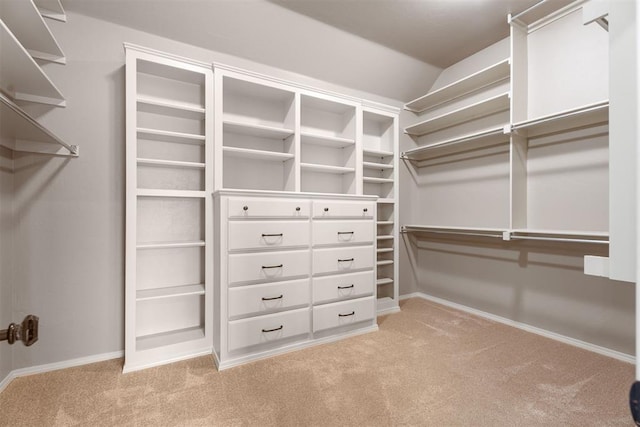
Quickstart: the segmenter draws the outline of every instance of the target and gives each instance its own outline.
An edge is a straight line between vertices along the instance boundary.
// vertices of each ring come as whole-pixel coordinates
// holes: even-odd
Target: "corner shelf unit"
[[[213,73],[210,66],[170,55],[159,55],[125,44],[126,58],[126,126],[127,130],[126,189],[125,365],[123,371],[128,372],[197,355],[211,353],[213,321],[212,304],[212,265],[207,260],[213,257],[212,195],[213,187]]]
[[[67,105],[63,95],[34,59],[60,59],[59,54],[63,56],[53,36],[32,0],[9,0],[0,3],[0,104],[0,114],[2,146],[14,151],[60,156],[78,157],[79,147],[64,141],[40,123],[17,103],[39,103],[63,108]],[[56,49],[50,50],[53,45]]]

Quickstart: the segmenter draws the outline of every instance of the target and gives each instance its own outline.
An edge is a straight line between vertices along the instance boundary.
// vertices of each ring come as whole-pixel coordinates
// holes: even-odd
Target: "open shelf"
[[[322,135],[316,134],[309,132],[301,132],[301,143],[308,144],[324,146],[338,148],[342,148],[353,145],[355,144],[355,140],[350,138],[336,137],[338,136]]]
[[[180,248],[205,247],[205,241],[185,241],[183,242],[157,242],[138,244],[136,246],[137,249],[157,249]]]
[[[294,130],[280,127],[264,125],[248,122],[244,122],[237,120],[224,120],[223,124],[225,133],[226,132],[272,139],[286,139],[294,134]]]
[[[64,64],[66,61],[65,56],[57,42],[34,3],[32,1],[18,0],[4,0],[0,6],[0,19],[4,22],[20,43],[29,53],[34,58]]]
[[[157,129],[143,128],[137,128],[137,134],[138,138],[148,139],[165,142],[169,142],[191,144],[201,144],[205,142],[205,136],[203,135],[178,132],[161,130]]]
[[[433,108],[468,94],[474,91],[498,82],[509,78],[510,72],[509,59],[505,59],[477,72],[418,98],[406,104],[405,109],[416,113],[420,113]]]
[[[509,93],[501,94],[442,115],[427,119],[406,128],[404,133],[414,136],[420,136],[428,134],[472,120],[490,115],[498,112],[505,111],[509,108]]]
[[[377,221],[377,225],[393,225],[394,223],[394,221]]]
[[[377,240],[393,240],[394,238],[394,236],[392,235],[378,235],[377,238]]]
[[[66,22],[66,14],[60,1],[61,0],[33,0],[41,16],[51,19],[57,20],[62,22]]]
[[[510,239],[533,240],[582,243],[609,244],[609,232],[575,231],[531,229],[514,229],[510,231]]]
[[[63,95],[19,42],[2,21],[0,21],[0,50],[2,54],[2,60],[0,64],[0,89],[16,100],[34,102],[64,107],[66,103]]]
[[[190,285],[186,285],[167,287],[151,289],[139,290],[136,293],[136,300],[138,301],[159,299],[193,295],[205,295],[205,289],[204,284],[192,284]]]
[[[390,151],[379,150],[371,149],[363,149],[363,154],[369,156],[375,156],[383,158],[386,157],[393,157],[394,153]]]
[[[391,265],[395,262],[392,260],[378,260],[376,264],[378,267],[381,266]]]
[[[379,170],[390,170],[394,168],[395,167],[391,164],[387,164],[372,162],[363,162],[362,164],[364,169]]]
[[[144,336],[140,336],[136,338],[136,351],[142,351],[161,347],[205,338],[203,327],[193,327],[179,330]]]
[[[378,198],[377,203],[384,204],[393,204],[395,203],[395,199],[391,198]]]
[[[339,174],[352,173],[356,171],[353,168],[337,166],[327,165],[321,164],[301,163],[301,169],[304,171],[308,171],[325,173],[334,174]]]
[[[181,190],[175,190],[153,189],[137,189],[137,197],[146,197],[169,198],[205,198],[207,193],[203,191]]]
[[[137,158],[137,165],[160,166],[164,167],[181,168],[187,168],[204,169],[206,164],[202,163],[192,162],[179,161],[165,160],[142,158]]]
[[[383,253],[387,253],[392,252],[395,250],[392,248],[378,248],[377,251],[378,254]]]
[[[0,92],[0,121],[2,124],[0,131],[3,140],[14,141],[14,146],[9,148],[15,151],[20,151],[46,154],[59,155],[78,156],[78,147],[74,145],[70,145],[63,141],[39,123],[25,112],[5,95]],[[65,149],[61,153],[59,150],[61,147]]]
[[[394,179],[390,178],[386,178],[370,177],[365,176],[364,178],[363,176],[363,182],[367,183],[384,184],[392,184],[394,183]]]
[[[426,233],[449,234],[455,234],[485,237],[496,237],[503,238],[504,234],[507,230],[505,229],[492,228],[474,227],[444,226],[425,225],[406,225],[402,227],[402,231],[408,233]]]
[[[529,137],[560,132],[583,127],[608,123],[609,104],[607,100],[600,102],[573,109],[567,110],[554,114],[530,120],[519,122],[512,125],[512,132],[525,131]]]
[[[204,119],[205,108],[197,104],[182,102],[156,97],[145,95],[137,95],[137,102],[139,111],[156,114],[185,118],[196,119]]]
[[[421,161],[445,155],[450,155],[456,153],[478,149],[509,142],[509,135],[504,133],[504,127],[499,127],[471,134],[408,150],[403,153],[403,158],[414,161]]]
[[[384,278],[378,278],[376,282],[377,286],[380,286],[394,283],[394,280],[390,278],[382,277]]]
[[[542,0],[523,11],[519,13],[509,17],[509,23],[515,22],[521,25],[528,26],[534,24],[544,18],[556,12],[574,2],[576,0]]]
[[[235,157],[268,161],[278,161],[282,162],[294,158],[294,155],[290,153],[286,153],[262,150],[257,150],[244,148],[225,146],[223,149],[224,154]]]

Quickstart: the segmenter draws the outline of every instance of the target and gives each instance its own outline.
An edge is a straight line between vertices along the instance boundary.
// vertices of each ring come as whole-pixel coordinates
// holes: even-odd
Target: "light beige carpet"
[[[368,426],[385,425],[471,426],[632,426],[626,395],[635,374],[631,365],[418,299],[402,302],[402,312],[379,319],[380,331],[219,372],[215,370],[211,357],[204,357],[125,375],[121,374],[122,359],[15,379],[0,396],[0,425],[13,426],[122,425],[161,426],[165,425],[208,426],[246,425],[267,426]]]

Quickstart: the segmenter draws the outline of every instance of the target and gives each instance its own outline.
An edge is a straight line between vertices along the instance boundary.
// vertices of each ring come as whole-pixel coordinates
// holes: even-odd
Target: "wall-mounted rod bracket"
[[[30,346],[38,340],[38,325],[39,317],[32,315],[27,315],[21,324],[11,323],[6,330],[0,330],[0,341],[7,341],[10,345],[18,341],[22,341],[25,346]]]

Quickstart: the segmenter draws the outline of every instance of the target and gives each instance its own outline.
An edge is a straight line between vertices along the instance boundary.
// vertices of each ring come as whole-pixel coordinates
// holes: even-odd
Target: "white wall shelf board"
[[[603,244],[609,244],[609,232],[579,231],[549,230],[533,229],[514,229],[510,231],[510,238],[513,239],[538,240],[548,241],[586,243]]]
[[[379,198],[377,201],[377,203],[384,204],[395,204],[395,199],[391,198]]]
[[[377,238],[377,240],[393,240],[393,235],[378,235]]]
[[[155,97],[138,95],[137,102],[139,111],[141,111],[155,114],[166,115],[177,117],[195,119],[203,119],[205,114],[205,108],[199,105],[181,102]]]
[[[392,252],[395,250],[392,248],[378,248],[377,251],[377,253],[387,253]]]
[[[376,282],[377,286],[380,286],[394,283],[393,279],[384,277],[383,278],[379,278]]]
[[[60,1],[61,0],[33,0],[38,10],[42,16],[51,19],[57,20],[63,22],[67,20],[65,11]]]
[[[466,77],[425,95],[410,102],[405,105],[405,109],[416,113],[420,113],[461,97],[471,93],[477,90],[498,82],[509,78],[510,72],[510,67],[508,58],[494,64]]]
[[[192,144],[203,144],[206,137],[203,135],[168,131],[156,129],[142,128],[138,127],[137,130],[137,134],[138,138],[154,140],[164,142],[168,142]]]
[[[258,150],[226,146],[222,148],[225,155],[241,158],[280,162],[286,161],[294,158],[294,154],[262,150]]]
[[[366,149],[367,148],[363,149],[363,154],[367,156],[375,156],[383,158],[386,157],[393,157],[394,153],[390,151],[367,149]]]
[[[377,221],[377,225],[393,225],[394,223],[394,221]]]
[[[206,198],[206,192],[202,191],[180,190],[173,190],[151,189],[137,189],[137,197],[146,197],[169,198]]]
[[[205,163],[189,162],[182,161],[162,160],[158,159],[138,158],[136,163],[139,165],[156,166],[163,167],[182,168],[186,168],[205,169]]]
[[[186,285],[167,287],[150,289],[138,290],[136,293],[136,300],[138,301],[159,299],[193,295],[205,295],[205,289],[204,284],[192,284],[190,285]]]
[[[319,164],[305,163],[301,163],[300,166],[303,171],[321,172],[322,173],[337,174],[354,173],[355,169],[353,168],[329,165]]]
[[[66,103],[63,95],[1,20],[0,22],[0,50],[2,54],[2,60],[0,64],[0,89],[16,100],[34,102],[64,107]]]
[[[503,127],[499,127],[452,139],[408,150],[403,153],[402,157],[412,161],[421,161],[452,154],[484,148],[504,143],[509,143],[509,135],[504,133]]]
[[[206,246],[204,241],[186,241],[184,242],[158,242],[139,244],[135,248],[144,250],[147,249],[158,249],[181,248],[202,247]]]
[[[394,179],[390,178],[367,177],[363,177],[363,182],[367,183],[386,184],[392,184],[394,183]]]
[[[317,134],[309,132],[301,132],[301,142],[304,144],[308,144],[324,146],[338,148],[342,148],[354,145],[355,141],[354,139],[325,135]]]
[[[389,170],[394,168],[393,164],[387,164],[372,162],[363,162],[362,164],[364,169],[381,170]]]
[[[395,262],[392,260],[379,260],[381,261],[377,261],[376,265],[379,266],[391,265]]]
[[[444,114],[430,118],[408,127],[405,129],[405,133],[414,136],[421,136],[460,124],[464,123],[471,120],[487,116],[498,112],[505,111],[509,108],[509,93],[504,93]]]
[[[0,122],[2,125],[0,128],[0,134],[4,141],[13,141],[14,145],[11,147],[6,147],[15,151],[19,151],[58,155],[65,155],[74,157],[78,156],[79,150],[78,146],[68,144],[59,138],[39,123],[25,112],[4,94],[0,93]],[[57,152],[60,147],[64,148],[64,152]]]
[[[455,234],[475,236],[486,237],[496,237],[503,238],[504,234],[507,230],[506,229],[471,227],[445,226],[427,225],[406,225],[402,227],[402,232],[409,233],[426,233],[449,234]]]
[[[608,123],[609,107],[608,100],[600,102],[542,117],[513,124],[512,127],[512,132],[525,131],[527,136],[535,136],[565,131],[578,128],[590,126],[596,126],[601,124]]]
[[[32,57],[43,60],[62,64],[66,63],[65,55],[33,2],[24,0],[3,0],[0,4],[0,18],[7,26]]]
[[[193,341],[204,338],[204,330],[200,327],[191,328],[145,336],[140,336],[136,338],[136,351],[142,351],[167,346],[184,342]]]
[[[295,130],[280,127],[270,126],[247,122],[228,120],[224,120],[223,124],[225,133],[226,132],[272,139],[278,139],[283,140],[293,135]]]
[[[516,23],[522,26],[528,27],[529,26],[534,26],[538,22],[546,19],[571,4],[575,2],[575,0],[541,0],[541,1],[521,12],[512,16],[509,16],[509,23]]]

